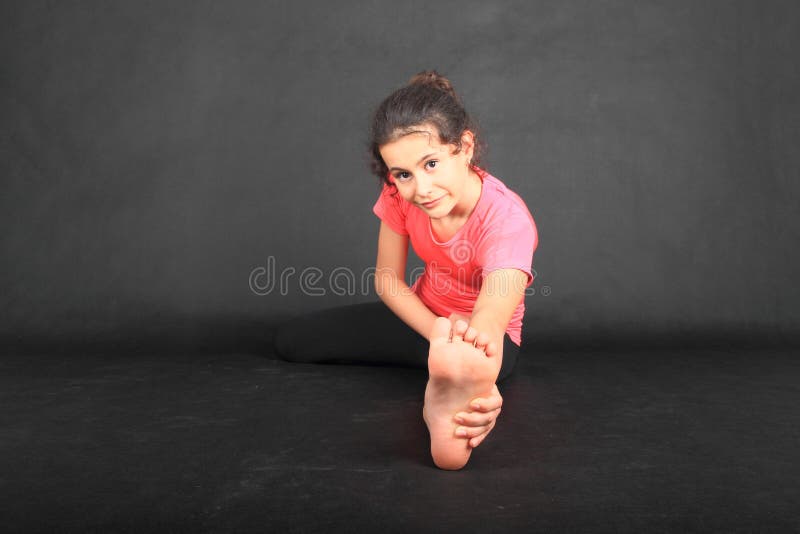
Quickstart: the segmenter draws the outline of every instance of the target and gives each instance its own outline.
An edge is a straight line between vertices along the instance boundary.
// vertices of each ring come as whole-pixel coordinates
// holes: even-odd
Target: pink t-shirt
[[[514,268],[524,271],[528,276],[526,288],[533,282],[532,265],[533,254],[538,244],[538,235],[534,220],[523,200],[498,179],[483,170],[472,166],[482,181],[482,190],[477,204],[466,222],[451,239],[441,243],[433,234],[428,215],[419,208],[404,200],[394,188],[385,184],[372,211],[397,233],[408,236],[414,251],[425,264],[425,270],[410,287],[428,308],[437,315],[447,317],[453,312],[468,316],[471,314],[486,274],[498,269]],[[513,342],[520,346],[522,321],[525,309],[523,300],[515,309],[506,331]]]

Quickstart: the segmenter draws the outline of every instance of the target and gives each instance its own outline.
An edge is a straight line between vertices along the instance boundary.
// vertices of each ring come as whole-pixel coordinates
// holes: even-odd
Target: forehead
[[[381,146],[380,151],[385,163],[389,166],[413,165],[418,163],[419,158],[427,154],[443,152],[447,146],[439,142],[439,137],[435,130],[421,129],[418,131],[404,135],[393,141]]]

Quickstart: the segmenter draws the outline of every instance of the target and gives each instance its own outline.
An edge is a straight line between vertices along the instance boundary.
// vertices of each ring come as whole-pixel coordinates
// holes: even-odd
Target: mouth
[[[443,196],[436,199],[435,200],[425,203],[421,203],[422,206],[429,209],[434,207],[445,197]]]

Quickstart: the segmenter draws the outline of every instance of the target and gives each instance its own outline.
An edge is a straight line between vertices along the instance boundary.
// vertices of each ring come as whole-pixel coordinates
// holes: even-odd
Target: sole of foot
[[[489,395],[493,390],[499,369],[496,358],[488,357],[484,351],[456,337],[450,340],[451,322],[445,318],[438,318],[432,331],[428,362],[429,378],[425,394],[423,417],[429,430],[431,441],[431,454],[436,467],[447,470],[457,470],[463,468],[469,460],[472,450],[468,444],[468,439],[455,436],[457,425],[452,418],[456,413],[467,409],[472,398]]]

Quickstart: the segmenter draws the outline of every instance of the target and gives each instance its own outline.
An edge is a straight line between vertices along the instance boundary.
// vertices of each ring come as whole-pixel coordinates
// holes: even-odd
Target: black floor
[[[771,349],[734,352],[722,350],[546,353],[523,353],[514,376],[500,388],[506,402],[497,427],[461,472],[446,472],[433,467],[421,412],[425,371],[404,368],[289,364],[256,354],[3,356],[0,371],[0,531],[7,532],[541,532],[800,532],[800,362],[797,351]]]

